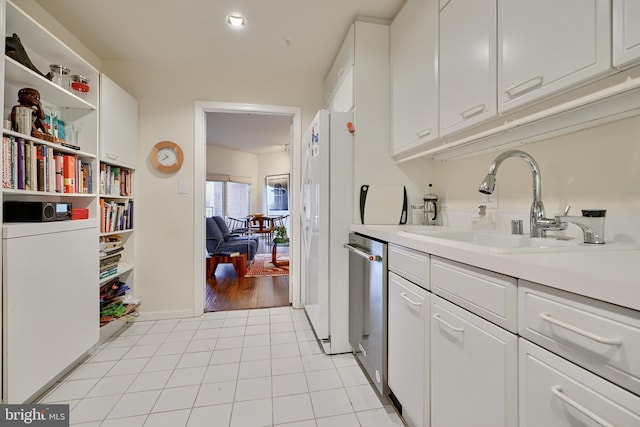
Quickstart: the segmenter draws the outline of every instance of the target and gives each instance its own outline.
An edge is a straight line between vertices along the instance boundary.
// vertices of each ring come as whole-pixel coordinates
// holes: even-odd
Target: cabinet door
[[[450,0],[440,11],[439,45],[440,131],[441,136],[454,132],[492,117],[496,114],[496,0]]]
[[[104,74],[101,74],[100,95],[100,160],[111,163],[135,169],[137,162],[138,120],[138,104],[135,99]]]
[[[3,279],[4,351],[3,362],[5,370],[4,385],[4,403],[22,403],[35,397],[41,389],[72,365],[98,341],[99,330],[98,319],[97,255],[98,251],[97,234],[97,224],[95,220],[64,221],[36,224],[37,227],[3,227]]]
[[[388,385],[402,406],[402,415],[406,423],[413,427],[429,425],[429,400],[430,381],[429,344],[430,294],[423,289],[395,274],[390,271],[389,275],[388,306]]]
[[[437,79],[438,0],[408,0],[390,26],[390,47],[392,126],[392,154],[398,154],[409,149],[414,148],[437,137],[438,133],[437,126],[438,122]]]
[[[460,426],[499,427],[509,427],[516,426],[518,421],[517,404],[517,340],[515,335],[460,308],[432,294],[431,327],[431,382],[433,391],[431,401],[432,423],[433,427]]]
[[[640,25],[637,24],[640,22],[640,3],[636,0],[613,0],[613,65],[617,67],[621,67],[640,60]]]
[[[499,66],[499,79],[498,88],[499,104],[498,111],[503,112],[531,101],[591,79],[610,70],[611,41],[610,4],[609,0],[564,0],[560,2],[553,0],[499,0],[498,50]]]
[[[535,427],[544,426],[563,427],[586,426],[640,426],[640,397],[629,392],[521,338],[519,345],[520,399],[519,427]]]
[[[353,86],[354,73],[351,71],[355,61],[355,26],[352,25],[339,50],[329,72],[326,77],[324,82],[325,100],[325,107],[332,111],[345,111],[343,110],[334,110],[336,102],[335,97],[338,90],[342,90],[343,96],[347,89],[343,84],[347,79],[351,79],[351,83],[346,84]],[[353,90],[351,90],[351,102],[353,102]]]
[[[337,88],[328,107],[329,110],[333,112],[349,112],[353,110],[354,104],[354,66],[349,66],[343,79]]]

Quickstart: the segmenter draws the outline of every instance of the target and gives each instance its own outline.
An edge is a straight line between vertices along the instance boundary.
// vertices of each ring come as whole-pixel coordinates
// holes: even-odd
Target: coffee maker
[[[429,193],[425,195],[423,199],[424,203],[424,225],[437,225],[439,221],[438,202],[438,197],[431,192],[432,184],[429,184]]]

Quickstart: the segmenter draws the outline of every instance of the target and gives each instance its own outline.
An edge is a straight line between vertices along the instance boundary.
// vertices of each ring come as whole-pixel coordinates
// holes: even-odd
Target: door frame
[[[205,218],[203,214],[205,205],[206,157],[206,114],[211,112],[232,113],[243,112],[247,113],[271,115],[286,115],[292,117],[290,148],[290,171],[291,175],[290,214],[290,263],[291,267],[289,277],[289,301],[294,308],[301,308],[300,287],[300,255],[300,237],[298,232],[300,228],[299,201],[301,173],[301,111],[300,107],[209,101],[195,101],[194,110],[195,141],[194,152],[194,244],[193,252],[194,267],[194,291],[193,316],[201,316],[204,312],[205,300],[205,293],[204,284],[206,283],[205,268],[206,257],[204,252],[202,239],[205,235]]]

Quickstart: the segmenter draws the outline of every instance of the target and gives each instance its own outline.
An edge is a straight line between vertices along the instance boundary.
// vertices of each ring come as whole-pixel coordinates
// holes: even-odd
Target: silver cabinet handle
[[[544,80],[543,81],[543,76],[536,76],[532,78],[523,82],[517,84],[505,90],[505,93],[511,98],[515,97],[532,90],[542,85]]]
[[[460,114],[463,119],[467,119],[472,117],[483,112],[486,108],[485,104],[480,104],[460,113]]]
[[[422,306],[422,303],[418,302],[416,302],[410,299],[405,292],[400,293],[400,295],[401,297],[412,305],[417,306]]]
[[[416,132],[416,135],[420,138],[430,135],[432,133],[432,129],[431,128],[427,128],[429,129],[426,129]]]
[[[349,244],[344,244],[343,247],[356,254],[370,261],[371,262],[378,262],[382,261],[382,257],[378,255],[370,254],[360,249]]]
[[[609,345],[622,345],[622,340],[618,338],[605,338],[579,328],[575,326],[559,320],[552,317],[549,313],[544,312],[540,314],[540,318],[550,323],[560,327],[578,334],[599,343]]]
[[[464,328],[462,327],[457,327],[442,319],[438,313],[434,313],[432,317],[436,320],[450,329],[455,332],[460,332],[460,333],[464,332]]]
[[[562,385],[555,385],[551,387],[552,393],[558,398],[594,421],[600,425],[604,427],[614,427],[613,425],[571,398],[562,392]]]

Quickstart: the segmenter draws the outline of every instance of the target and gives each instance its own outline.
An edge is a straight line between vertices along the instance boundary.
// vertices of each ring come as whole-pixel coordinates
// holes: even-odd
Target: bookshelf
[[[1,201],[56,203],[68,204],[86,214],[86,218],[46,222],[6,222],[3,215],[2,275],[3,279],[2,306],[2,403],[21,403],[31,400],[68,370],[99,341],[98,306],[98,278],[96,272],[99,232],[98,199],[99,141],[99,71],[10,0],[0,0],[0,26],[6,36],[17,34],[30,62],[38,72],[8,53],[1,64],[3,112],[2,181]],[[31,132],[20,133],[4,122],[18,103],[18,90],[31,87],[40,93],[41,107],[47,116],[45,122],[53,129],[57,126],[57,141],[46,135],[32,136]],[[49,80],[41,74],[46,74],[51,64],[65,65],[74,74],[85,76],[89,81],[89,92],[78,94]]]
[[[138,103],[135,99],[106,75],[100,74],[100,135],[99,158],[99,200],[98,207],[100,222],[101,273],[100,277],[101,313],[100,342],[105,341],[134,319],[135,313],[139,300],[134,298],[135,260],[134,206],[135,182],[135,169],[137,162]],[[119,252],[112,255],[104,252],[111,245]],[[106,293],[108,298],[114,293],[115,299],[103,298]]]
[[[99,211],[100,225],[99,248],[100,325],[100,343],[105,341],[132,320],[139,302],[133,296],[134,268],[134,208],[133,192],[134,176],[134,170],[101,161],[99,179]]]

